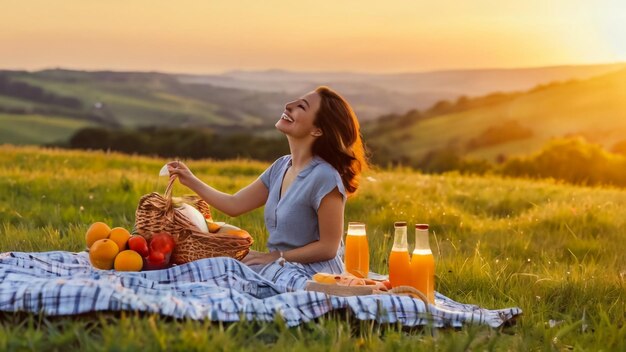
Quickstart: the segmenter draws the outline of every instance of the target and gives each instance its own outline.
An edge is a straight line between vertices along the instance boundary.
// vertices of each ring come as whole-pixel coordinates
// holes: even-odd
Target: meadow
[[[626,191],[618,188],[573,186],[552,180],[533,180],[496,176],[424,175],[405,168],[371,170],[365,175],[360,192],[347,202],[346,221],[364,221],[367,225],[373,271],[387,273],[386,260],[393,241],[393,222],[399,220],[431,224],[431,244],[436,260],[437,290],[455,300],[494,309],[519,306],[524,312],[515,325],[494,329],[484,326],[467,326],[461,329],[409,329],[358,321],[341,312],[325,316],[316,321],[290,329],[279,319],[271,323],[240,322],[227,324],[207,321],[179,320],[158,316],[133,313],[99,313],[76,317],[48,317],[38,314],[0,313],[0,350],[230,350],[432,350],[626,350],[626,240]],[[94,221],[104,221],[113,226],[133,227],[136,203],[143,194],[164,190],[167,180],[156,175],[167,160],[102,152],[70,151],[0,145],[0,252],[13,251],[83,250],[85,230]],[[222,191],[233,192],[255,179],[269,164],[244,160],[220,161],[200,160],[187,163],[199,177]],[[246,228],[255,238],[253,249],[264,250],[267,234],[263,223],[262,208],[235,219],[214,211],[214,218]],[[190,192],[178,183],[173,191],[176,196]]]

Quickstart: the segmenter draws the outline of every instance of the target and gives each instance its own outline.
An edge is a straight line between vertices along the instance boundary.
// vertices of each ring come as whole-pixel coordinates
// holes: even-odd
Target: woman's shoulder
[[[331,177],[339,176],[338,172],[332,165],[322,158],[318,156],[314,156],[314,162],[315,164],[311,171],[313,173],[317,175],[328,176],[333,176]]]
[[[285,155],[275,160],[259,177],[268,189],[274,181],[271,181],[278,178],[280,174],[280,170],[284,168],[286,163],[291,161],[290,155]]]
[[[291,155],[287,154],[287,155],[282,156],[275,160],[271,166],[269,167],[272,169],[279,168],[283,166],[291,161]]]
[[[338,188],[339,192],[343,195],[345,200],[346,195],[345,188],[339,173],[332,165],[320,157],[314,157],[313,165],[309,170],[310,175],[306,176],[310,185],[309,189],[313,191],[315,204],[315,210],[319,207],[321,199],[333,189]]]
[[[289,153],[278,158],[274,163],[286,163],[290,161],[291,160],[291,156]]]
[[[326,184],[330,186],[338,186],[343,194],[344,192],[344,188],[341,177],[338,171],[329,163],[320,157],[316,157],[316,165],[311,171],[313,178],[318,185],[322,184]]]

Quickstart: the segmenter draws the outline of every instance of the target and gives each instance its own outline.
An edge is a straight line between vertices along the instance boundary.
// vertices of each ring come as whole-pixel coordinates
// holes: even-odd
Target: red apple
[[[149,256],[145,257],[144,260],[145,258],[144,270],[157,270],[166,268],[168,266],[168,262],[165,257],[163,253],[156,251],[152,251]]]
[[[164,254],[170,253],[174,250],[175,244],[174,240],[170,234],[166,232],[159,232],[161,233],[156,233],[152,235],[149,246],[151,252],[156,251],[160,252]]]
[[[166,232],[162,232],[153,234],[149,243],[149,255],[144,256],[144,266],[145,270],[157,270],[166,268],[170,266],[170,259],[175,246],[175,242],[170,234]]]
[[[148,244],[144,237],[137,235],[132,235],[128,241],[128,248],[137,252],[138,253],[143,257],[147,257],[149,255],[149,251]]]

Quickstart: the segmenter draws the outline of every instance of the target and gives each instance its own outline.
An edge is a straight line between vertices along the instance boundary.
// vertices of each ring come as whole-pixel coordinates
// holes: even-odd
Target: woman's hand
[[[177,161],[173,161],[168,163],[167,162],[167,166],[170,176],[176,175],[178,178],[180,183],[186,186],[188,186],[193,179],[195,179],[195,175],[191,171],[183,162]]]
[[[248,254],[242,261],[244,264],[249,265],[267,264],[272,262],[280,258],[280,253],[277,251],[267,253],[265,252],[260,252],[251,250]]]

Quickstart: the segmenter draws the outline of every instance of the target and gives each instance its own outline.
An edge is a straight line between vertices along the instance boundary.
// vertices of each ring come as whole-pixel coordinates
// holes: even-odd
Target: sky
[[[341,71],[387,73],[416,72],[451,69],[501,68],[626,62],[626,1],[614,0],[512,0],[432,1],[406,0],[319,0],[313,1],[245,0],[0,0],[0,69],[22,69],[33,70],[58,67],[92,70],[132,70],[186,73],[219,73],[234,70],[254,70]]]

